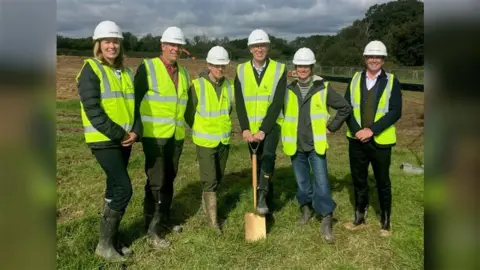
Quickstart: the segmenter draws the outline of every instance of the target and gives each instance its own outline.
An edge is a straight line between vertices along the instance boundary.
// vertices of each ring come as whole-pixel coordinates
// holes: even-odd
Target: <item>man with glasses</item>
[[[170,242],[164,238],[165,228],[169,220],[170,209],[174,190],[173,183],[176,176],[185,136],[184,115],[188,98],[188,90],[191,84],[188,71],[177,62],[186,43],[182,30],[176,27],[168,27],[163,33],[161,39],[162,55],[158,57],[143,60],[137,70],[134,80],[136,99],[141,101],[140,112],[144,130],[142,143],[145,156],[145,172],[147,176],[147,182],[145,186],[144,211],[145,225],[151,244],[156,248],[170,247]]]
[[[265,215],[270,212],[272,205],[272,198],[273,186],[271,181],[274,169],[276,156],[276,150],[280,137],[281,125],[283,117],[281,111],[283,107],[286,88],[286,71],[285,64],[280,63],[268,58],[270,42],[268,34],[264,31],[260,29],[254,29],[248,37],[248,48],[253,57],[248,61],[237,66],[237,71],[234,84],[236,110],[243,138],[246,142],[254,144],[259,144],[257,152],[258,158],[257,172],[258,176],[257,205],[257,214],[261,215]],[[252,150],[249,148],[252,155]]]
[[[390,177],[391,151],[396,142],[396,131],[395,124],[401,118],[402,108],[402,96],[400,84],[395,75],[385,72],[383,68],[387,54],[386,46],[380,41],[375,41],[368,43],[364,50],[365,63],[366,69],[362,72],[358,72],[354,75],[345,92],[345,99],[353,106],[353,112],[347,120],[347,136],[349,143],[349,152],[350,166],[354,189],[355,199],[355,205],[354,220],[345,224],[346,229],[357,230],[364,227],[369,200],[368,195],[368,185],[367,181],[369,164],[372,163],[381,212],[380,220],[381,224],[380,236],[391,236],[391,228],[390,219],[392,199]]]

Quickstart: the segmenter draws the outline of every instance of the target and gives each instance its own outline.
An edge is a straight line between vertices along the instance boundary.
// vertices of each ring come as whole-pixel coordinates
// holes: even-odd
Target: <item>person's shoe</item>
[[[391,236],[392,233],[390,219],[390,212],[388,211],[382,211],[381,216],[381,225],[380,236],[385,237]]]
[[[365,212],[364,212],[357,210],[355,212],[355,216],[353,222],[348,222],[344,224],[344,227],[349,230],[355,231],[358,230],[365,228],[366,218]]]
[[[257,190],[257,204],[256,211],[258,215],[265,215],[269,213],[269,209],[267,204],[267,200],[269,189],[269,177],[271,177],[262,171],[261,170],[261,175],[259,183]]]
[[[121,240],[120,233],[118,232],[114,235],[113,242],[115,247],[120,254],[126,257],[130,257],[133,253],[133,251],[124,244]],[[105,210],[111,200],[109,200],[105,199],[104,204],[103,212],[105,212]]]
[[[206,208],[207,216],[210,226],[215,230],[218,235],[222,234],[220,227],[218,223],[217,211],[217,207],[216,192],[204,192],[204,196],[206,203]]]
[[[323,217],[321,224],[321,231],[324,237],[324,238],[328,244],[332,244],[335,243],[335,239],[333,233],[332,224],[333,220],[333,216],[331,213]]]
[[[120,222],[124,213],[115,211],[109,208],[107,203],[104,210],[102,218],[101,216],[99,239],[95,252],[95,254],[103,258],[108,261],[113,262],[122,262],[126,261],[126,258],[120,254],[117,250],[115,246],[114,239],[116,234],[117,234]]]
[[[150,243],[154,248],[158,249],[167,248],[171,246],[171,242],[164,238],[165,231],[165,224],[164,226],[165,219],[165,215],[162,211],[161,203],[155,203],[154,214],[149,224],[147,232],[147,236]]]
[[[310,207],[308,204],[304,204],[306,205],[301,206],[301,217],[300,221],[303,225],[307,224],[310,219],[311,219],[312,215]]]

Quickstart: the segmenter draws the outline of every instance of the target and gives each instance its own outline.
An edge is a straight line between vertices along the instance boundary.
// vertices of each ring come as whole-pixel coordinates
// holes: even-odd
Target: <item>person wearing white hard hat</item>
[[[285,64],[273,60],[268,57],[270,42],[268,34],[260,29],[254,29],[248,37],[248,47],[253,59],[237,66],[236,75],[234,85],[235,90],[236,110],[243,138],[249,145],[250,156],[255,148],[258,156],[258,167],[257,214],[264,215],[271,213],[273,205],[273,189],[272,178],[274,171],[276,156],[276,151],[280,138],[280,127],[283,117],[281,113],[284,102],[286,87],[286,76],[287,72]]]
[[[145,186],[144,211],[144,219],[149,241],[154,248],[165,248],[171,245],[170,241],[165,238],[166,228],[170,226],[170,211],[174,190],[174,181],[176,177],[185,137],[185,122],[184,117],[188,96],[188,90],[191,84],[190,77],[187,69],[179,64],[178,60],[181,55],[182,49],[186,42],[183,32],[177,27],[173,26],[167,28],[163,33],[161,39],[161,56],[143,60],[139,66],[135,75],[135,87],[137,98],[140,102],[140,113],[144,129],[142,143],[145,156],[145,171],[147,178]],[[173,230],[181,228],[174,225]]]
[[[204,185],[202,195],[202,207],[211,227],[215,229],[217,233],[221,234],[221,229],[218,222],[217,213],[217,188],[223,177],[229,153],[229,145],[231,137],[232,124],[230,116],[232,111],[233,95],[233,81],[228,79],[224,76],[225,70],[230,61],[228,53],[222,46],[214,46],[209,51],[206,59],[208,71],[200,73],[198,78],[194,79],[190,88],[187,109],[185,116],[186,121],[192,129],[192,137],[193,141],[196,146],[197,158],[199,163],[200,175],[200,180]]]
[[[328,175],[326,154],[329,147],[327,139],[327,134],[335,132],[339,130],[350,114],[352,109],[344,97],[335,91],[330,84],[321,77],[314,74],[314,66],[316,62],[315,55],[311,49],[303,47],[295,52],[293,62],[298,78],[288,85],[283,112],[285,117],[281,130],[283,152],[291,158],[293,170],[297,184],[297,199],[300,206],[302,224],[306,224],[312,216],[311,207],[319,215],[323,217],[321,225],[321,231],[327,243],[334,243],[332,224],[333,213],[336,208],[336,204],[332,197]],[[337,114],[331,119],[328,111],[328,107],[335,109]],[[314,180],[312,185],[309,171],[313,171]]]
[[[104,207],[100,225],[100,231],[99,242],[95,250],[96,254],[110,261],[125,261],[124,256],[130,256],[133,252],[119,241],[118,228],[133,193],[130,179],[127,168],[133,143],[137,141],[142,135],[142,124],[135,106],[133,80],[133,70],[124,66],[123,57],[122,33],[120,27],[112,21],[103,21],[96,26],[93,37],[94,43],[93,57],[85,60],[82,68],[76,78],[80,100],[82,121],[83,123],[85,140],[99,164],[107,175]]]
[[[346,90],[345,99],[353,106],[353,113],[347,120],[348,129],[346,134],[349,142],[349,151],[350,167],[354,189],[355,205],[353,222],[345,222],[345,227],[350,230],[357,230],[363,228],[366,221],[366,213],[369,205],[368,190],[368,167],[371,162],[375,178],[381,212],[380,217],[381,228],[380,236],[388,236],[392,233],[390,220],[392,195],[391,194],[390,168],[392,147],[396,144],[396,131],[395,124],[401,118],[402,110],[402,95],[399,81],[394,74],[385,72],[383,68],[387,54],[386,46],[381,41],[375,40],[367,44],[364,50],[365,71],[355,73]]]

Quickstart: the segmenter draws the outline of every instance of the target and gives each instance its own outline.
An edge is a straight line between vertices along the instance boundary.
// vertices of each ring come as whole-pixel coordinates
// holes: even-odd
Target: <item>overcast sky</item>
[[[123,32],[131,32],[137,36],[143,36],[149,33],[160,36],[167,26],[175,25],[183,30],[187,38],[204,34],[212,38],[227,36],[231,38],[245,38],[254,28],[262,28],[270,34],[290,40],[298,36],[308,36],[314,34],[334,34],[341,29],[351,24],[354,20],[363,18],[367,9],[374,4],[389,2],[388,0],[268,0],[264,1],[248,0],[57,0],[57,34],[72,37],[86,37],[91,36],[96,25],[103,20],[112,20],[119,24]]]

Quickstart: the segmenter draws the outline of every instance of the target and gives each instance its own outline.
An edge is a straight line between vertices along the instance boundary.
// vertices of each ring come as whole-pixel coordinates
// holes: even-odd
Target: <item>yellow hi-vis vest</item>
[[[328,82],[324,82],[325,87],[326,88],[316,93],[311,97],[310,104],[310,117],[314,142],[314,148],[316,152],[321,155],[324,155],[328,147],[326,132],[327,124],[329,117],[330,117],[326,103],[327,99],[327,92]],[[285,118],[281,128],[281,134],[283,149],[284,153],[289,156],[293,156],[297,151],[297,134],[299,118],[299,101],[297,96],[292,89],[288,88],[285,99],[284,110]]]
[[[361,125],[361,112],[360,108],[361,100],[361,85],[360,87],[362,72],[356,72],[352,79],[349,90],[350,92],[351,102],[353,109],[353,115],[360,127]],[[374,121],[376,122],[388,112],[389,108],[389,102],[392,90],[394,78],[394,74],[386,73],[388,82],[384,91],[379,101],[377,110],[375,116]],[[392,125],[376,136],[374,136],[374,140],[377,144],[384,145],[388,145],[396,143],[396,130],[395,125]],[[351,138],[356,138],[351,133],[350,129],[347,128],[347,136]]]
[[[225,79],[222,85],[222,91],[219,100],[213,86],[205,78],[199,78],[192,81],[198,101],[196,108],[194,123],[192,129],[192,139],[195,144],[204,147],[213,148],[217,146],[221,143],[226,145],[229,144],[232,128],[231,121],[229,113],[232,106],[233,96],[233,84],[230,80]]]
[[[241,85],[241,89],[245,104],[247,114],[249,121],[249,126],[251,133],[257,133],[260,127],[274,96],[279,80],[285,69],[285,64],[270,60],[260,85],[257,85],[256,79],[257,75],[254,71],[251,61],[243,63],[237,66],[237,75]],[[283,116],[281,112],[276,122],[281,125],[283,121]]]
[[[98,77],[100,81],[100,87],[101,101],[100,105],[110,119],[114,122],[122,127],[126,132],[130,132],[133,126],[134,120],[134,102],[133,71],[129,68],[124,68],[121,72],[120,80],[115,74],[114,71],[111,67],[104,65],[96,58],[85,59],[82,68],[88,63],[94,72]],[[81,109],[81,117],[84,129],[84,134],[86,143],[93,143],[97,142],[112,141],[108,137],[94,128],[87,117],[82,103],[80,101]],[[81,72],[76,77],[77,83]]]
[[[176,140],[183,140],[185,137],[185,122],[184,115],[188,98],[188,90],[190,86],[190,82],[189,75],[186,69],[178,64],[178,89],[176,89],[163,62],[157,57],[152,59],[144,59],[144,63],[146,68],[148,83],[148,89],[141,103],[140,109],[140,113],[144,129],[143,136],[150,138],[170,138],[174,136]]]

